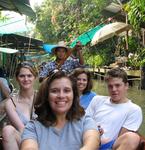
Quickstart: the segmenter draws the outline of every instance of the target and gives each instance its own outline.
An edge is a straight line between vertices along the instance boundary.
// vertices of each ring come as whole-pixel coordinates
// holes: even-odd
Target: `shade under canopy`
[[[13,34],[2,34],[4,35],[0,35],[0,46],[3,47],[8,47],[14,49],[20,49],[18,50],[25,49],[42,49],[43,43],[43,41],[29,37],[26,37],[21,35]]]

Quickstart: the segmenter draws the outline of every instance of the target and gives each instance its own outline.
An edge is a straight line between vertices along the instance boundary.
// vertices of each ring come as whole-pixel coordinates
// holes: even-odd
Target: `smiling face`
[[[80,93],[82,94],[85,89],[86,89],[88,81],[87,75],[84,73],[80,74],[77,76],[77,86],[78,88]]]
[[[48,99],[49,99],[50,106],[56,115],[66,115],[68,111],[71,107],[73,102],[73,93],[72,84],[70,80],[67,78],[63,77],[59,79],[55,79],[50,85],[49,91],[49,95]]]
[[[109,94],[110,94],[112,102],[117,103],[123,103],[127,101],[126,95],[128,88],[128,83],[124,83],[122,78],[117,78],[117,77],[115,78],[109,78],[107,82]]]
[[[20,88],[25,89],[25,90],[28,89],[32,88],[35,80],[35,77],[32,73],[28,68],[21,68],[19,73],[17,77],[16,78],[20,86]]]

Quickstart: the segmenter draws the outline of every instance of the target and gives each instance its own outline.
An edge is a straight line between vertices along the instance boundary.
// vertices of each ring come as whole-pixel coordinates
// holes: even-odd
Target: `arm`
[[[4,98],[4,99],[9,97],[10,91],[8,87],[6,87],[4,83],[0,80],[0,86],[1,92]]]
[[[24,125],[20,119],[17,113],[14,105],[11,100],[12,99],[8,99],[8,100],[5,105],[5,109],[9,119],[14,127],[20,132],[22,133],[25,126]]]
[[[29,139],[22,141],[21,145],[20,150],[38,150],[38,145],[36,141],[32,139]]]
[[[49,68],[48,64],[44,65],[43,65],[41,69],[39,71],[39,82],[41,82],[48,76]]]
[[[82,65],[84,65],[84,60],[81,50],[79,50],[78,53],[79,59],[79,63]]]
[[[83,147],[79,150],[95,150],[99,149],[100,140],[100,136],[98,131],[96,130],[88,130],[84,133],[83,138]]]
[[[142,111],[140,107],[138,106],[136,106],[136,108],[131,110],[129,114],[128,115],[128,116],[121,129],[119,135],[120,136],[125,133],[130,131],[134,132],[138,132],[137,131],[139,128],[142,122],[142,117],[143,119],[142,112]]]
[[[79,58],[79,63],[82,65],[84,65],[84,59],[82,53],[81,49],[82,51],[82,46],[80,42],[77,42],[76,46],[74,48],[77,52],[77,54]]]
[[[130,130],[128,130],[125,128],[121,128],[120,132],[118,136],[118,137],[125,133],[129,131]]]

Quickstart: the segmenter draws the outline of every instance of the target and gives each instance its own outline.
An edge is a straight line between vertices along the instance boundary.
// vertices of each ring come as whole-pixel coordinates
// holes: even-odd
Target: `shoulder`
[[[79,129],[84,131],[92,129],[96,129],[96,125],[94,120],[93,119],[93,118],[88,115],[86,115],[82,117],[78,120],[77,121],[73,121],[72,123],[69,123],[70,127],[71,125],[73,129],[76,128],[74,129]]]
[[[33,120],[29,121],[26,125],[22,135],[22,141],[26,139],[31,139],[29,138],[34,139],[37,141],[39,136],[40,134],[41,136],[41,129],[40,131],[41,124],[37,121],[33,121],[35,120],[31,121]]]
[[[49,67],[50,65],[54,65],[55,63],[55,61],[49,61],[51,62],[47,62],[45,66],[44,64],[44,67]]]
[[[44,130],[45,126],[38,121],[36,120],[33,120],[29,121],[26,125],[26,130],[30,130],[35,132],[40,133],[40,131]]]
[[[75,58],[69,57],[66,61],[73,63],[75,62],[79,62],[79,60]]]
[[[11,114],[12,116],[12,113],[16,111],[16,107],[15,106],[10,98],[9,98],[7,99],[6,100],[6,101],[4,105],[5,110],[8,116],[9,115]]]
[[[109,100],[109,97],[108,96],[96,95],[95,97],[94,95],[92,102],[97,103],[103,103]]]
[[[17,98],[13,97],[8,97],[10,98],[7,98],[5,103],[5,107],[14,107],[15,99]],[[13,101],[12,102],[12,100],[13,100]],[[14,103],[13,104],[13,102],[14,102]]]
[[[8,81],[4,78],[1,78],[0,76],[0,84],[7,85],[8,85]]]
[[[130,108],[130,111],[142,111],[141,107],[130,100],[129,100],[128,104],[128,108]]]
[[[82,117],[83,126],[85,130],[93,129],[97,129],[96,126],[95,122],[91,116],[87,115],[83,116],[85,117]]]
[[[0,81],[2,82],[6,82],[8,81],[4,78],[0,77]]]
[[[81,98],[92,98],[97,95],[96,94],[96,93],[91,91],[89,92],[87,92],[82,95]]]
[[[90,91],[90,95],[92,95],[96,96],[98,94],[94,93],[96,92]]]

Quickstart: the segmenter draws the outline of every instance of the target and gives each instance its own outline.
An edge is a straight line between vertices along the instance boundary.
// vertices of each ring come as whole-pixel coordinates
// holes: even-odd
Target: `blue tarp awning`
[[[53,52],[50,50],[58,45],[47,44],[43,44],[43,47],[44,51],[50,54]]]

